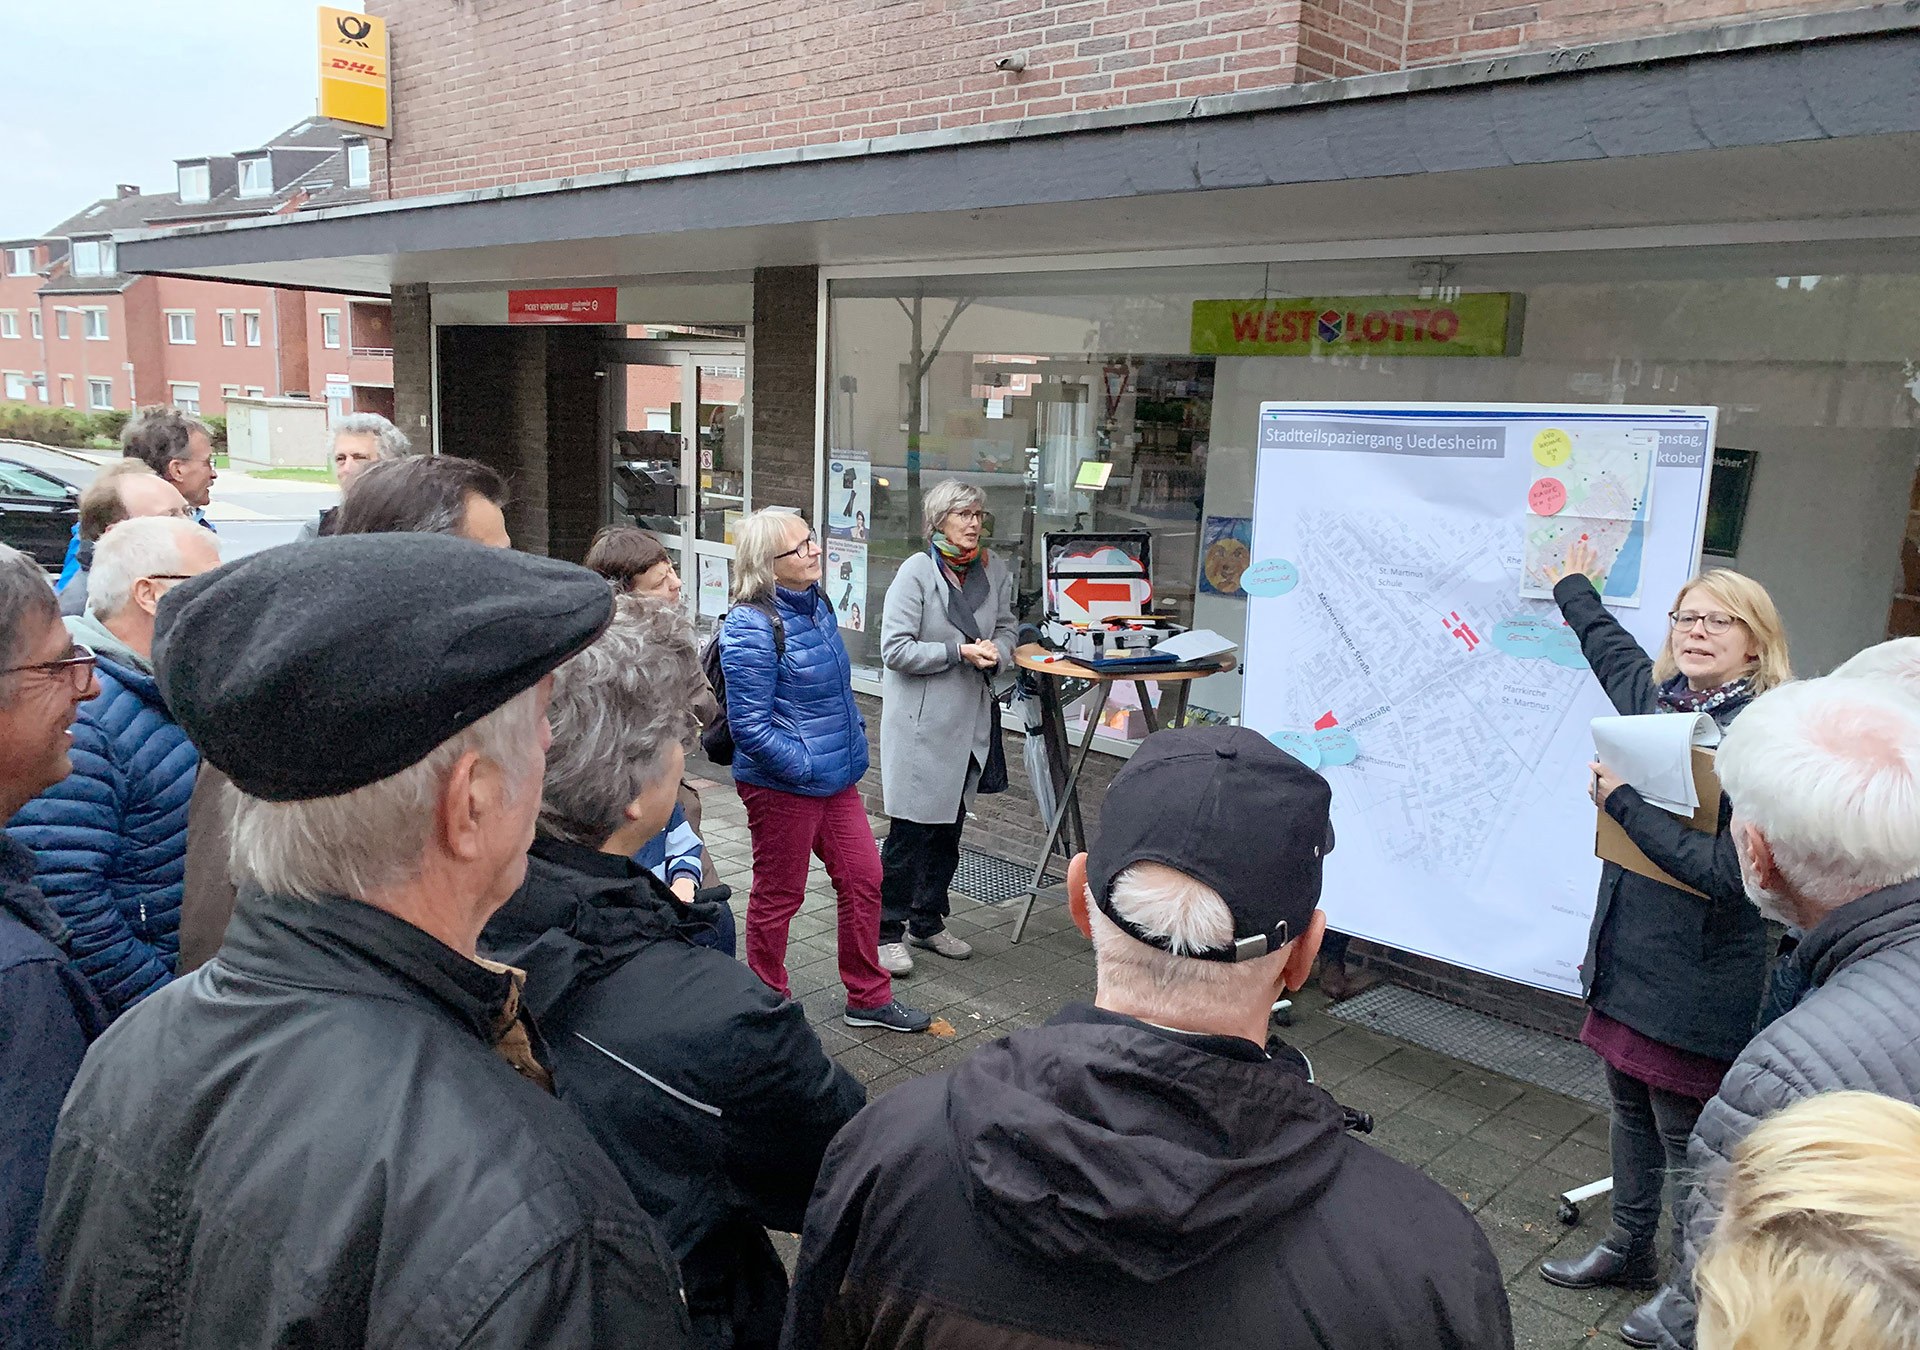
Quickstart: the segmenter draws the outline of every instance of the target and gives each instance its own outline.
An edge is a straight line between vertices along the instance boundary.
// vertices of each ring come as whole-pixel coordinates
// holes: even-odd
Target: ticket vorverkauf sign
[[[1194,301],[1191,324],[1191,351],[1199,355],[1286,356],[1343,355],[1490,357],[1518,354],[1522,296],[1514,293],[1470,293],[1444,300],[1414,296],[1337,296]]]

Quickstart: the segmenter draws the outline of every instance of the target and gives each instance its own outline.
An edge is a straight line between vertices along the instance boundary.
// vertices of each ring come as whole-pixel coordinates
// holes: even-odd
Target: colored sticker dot
[[[1312,769],[1319,769],[1321,762],[1321,752],[1311,733],[1297,730],[1285,730],[1271,733],[1267,736],[1276,746]]]
[[[1314,732],[1313,740],[1320,753],[1320,768],[1351,764],[1358,757],[1359,747],[1352,733],[1343,728],[1338,727]]]
[[[1534,439],[1532,449],[1533,455],[1537,462],[1546,468],[1556,468],[1564,464],[1571,455],[1572,445],[1570,436],[1563,430],[1550,428],[1539,432]]]
[[[1240,577],[1240,588],[1250,595],[1270,597],[1284,595],[1295,588],[1299,580],[1298,568],[1291,561],[1281,558],[1270,558],[1254,562]]]
[[[1558,478],[1543,477],[1533,482],[1528,495],[1528,507],[1535,515],[1550,516],[1558,514],[1565,506],[1567,501],[1567,488]]]

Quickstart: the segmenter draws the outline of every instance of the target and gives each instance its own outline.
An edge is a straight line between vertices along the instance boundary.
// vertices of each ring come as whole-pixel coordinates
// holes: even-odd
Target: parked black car
[[[9,456],[0,453],[0,541],[29,554],[47,570],[60,569],[78,513],[78,487]]]

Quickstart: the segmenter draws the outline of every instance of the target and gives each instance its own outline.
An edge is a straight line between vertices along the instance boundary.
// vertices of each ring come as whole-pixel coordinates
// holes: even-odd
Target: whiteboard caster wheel
[[[1562,1200],[1557,1206],[1557,1218],[1560,1223],[1569,1227],[1577,1225],[1580,1219],[1579,1205]]]

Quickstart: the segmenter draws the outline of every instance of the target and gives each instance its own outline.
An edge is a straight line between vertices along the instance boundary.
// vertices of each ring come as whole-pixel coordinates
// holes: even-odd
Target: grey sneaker
[[[930,1015],[902,1004],[896,999],[880,1007],[868,1009],[858,1009],[849,1004],[843,1013],[843,1022],[850,1027],[876,1027],[903,1033],[924,1033],[932,1023]]]
[[[878,959],[880,966],[892,975],[899,976],[909,975],[913,970],[915,963],[904,942],[880,943],[878,950]]]
[[[953,960],[967,960],[973,952],[970,944],[954,936],[944,929],[928,937],[911,936],[907,939],[912,946],[932,951],[941,956]]]

